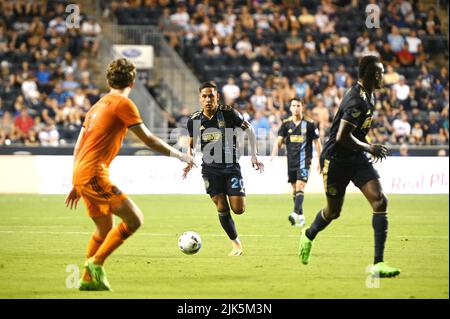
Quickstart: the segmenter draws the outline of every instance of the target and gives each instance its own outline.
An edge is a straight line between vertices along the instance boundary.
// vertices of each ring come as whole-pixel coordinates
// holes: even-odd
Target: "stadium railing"
[[[157,27],[151,26],[109,25],[110,31],[110,39],[112,43],[120,44],[140,44],[151,45],[154,47],[155,59],[155,69],[154,76],[158,79],[150,79],[150,82],[159,80],[159,84],[163,86],[164,90],[168,92],[166,96],[167,105],[163,105],[164,109],[173,114],[183,106],[185,106],[192,111],[198,108],[198,97],[197,90],[200,85],[199,81],[184,62],[168,43]]]

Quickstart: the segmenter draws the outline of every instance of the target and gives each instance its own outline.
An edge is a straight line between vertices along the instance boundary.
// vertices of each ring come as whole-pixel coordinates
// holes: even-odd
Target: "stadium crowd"
[[[333,116],[345,91],[356,79],[357,59],[366,54],[379,55],[386,68],[385,89],[377,93],[376,112],[370,137],[373,141],[392,144],[407,143],[417,145],[448,143],[448,110],[449,104],[448,67],[436,65],[434,57],[435,52],[448,54],[448,42],[441,29],[441,21],[433,7],[424,12],[419,10],[418,1],[397,0],[393,1],[307,1],[264,1],[211,1],[207,0],[169,1],[136,0],[132,1],[105,1],[105,15],[116,16],[118,24],[129,24],[158,25],[175,49],[179,51],[201,80],[215,80],[220,87],[225,103],[232,104],[244,114],[263,135],[270,131],[276,133],[282,119],[288,116],[288,101],[295,96],[305,99],[308,115],[319,123],[323,139],[327,136]],[[380,28],[366,28],[366,5],[371,3],[379,6]],[[182,114],[175,114],[174,119],[186,119]]]
[[[104,0],[105,16],[116,17],[119,24],[157,24],[201,80],[215,80],[219,86],[225,103],[235,105],[262,135],[276,132],[282,120],[289,115],[288,102],[293,96],[305,99],[307,115],[320,124],[322,140],[326,138],[334,114],[345,91],[356,79],[356,67],[358,58],[366,54],[379,55],[386,67],[385,88],[377,93],[376,111],[370,138],[381,143],[420,145],[448,144],[448,114],[449,102],[448,67],[436,63],[435,53],[445,53],[448,57],[448,42],[435,8],[420,12],[418,1],[397,0],[393,1],[313,0],[274,1],[144,0],[114,1]],[[90,64],[97,53],[101,28],[94,18],[81,14],[78,28],[67,27],[65,8],[69,1],[53,0],[14,1],[6,0],[0,3],[0,145],[19,143],[27,145],[58,145],[74,142],[86,112],[100,96],[100,91],[93,81]],[[367,29],[365,7],[369,2],[380,6],[380,28]],[[188,113],[187,108],[183,108],[176,114],[170,116],[173,127],[185,123]]]
[[[100,92],[93,82],[89,60],[96,56],[101,28],[94,18],[79,14],[79,20],[66,21],[68,15],[65,11],[69,1],[50,1],[45,0],[21,1],[5,0],[0,2],[0,145],[23,144],[33,146],[56,146],[75,141],[85,114],[92,104],[98,100]],[[70,27],[72,23],[76,23],[75,27]]]

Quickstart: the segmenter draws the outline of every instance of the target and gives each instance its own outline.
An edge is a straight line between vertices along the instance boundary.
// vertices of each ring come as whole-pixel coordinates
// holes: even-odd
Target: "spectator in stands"
[[[309,12],[307,8],[306,7],[302,7],[300,16],[298,17],[298,21],[299,21],[303,29],[307,32],[309,32],[314,31],[315,27],[315,17],[311,14]]]
[[[421,68],[418,78],[421,83],[421,87],[425,89],[429,89],[432,87],[433,81],[433,76],[429,71],[427,66],[425,65],[424,64]]]
[[[236,49],[240,55],[250,57],[253,49],[252,44],[250,41],[249,37],[246,35],[244,35],[241,39],[237,41],[236,45]]]
[[[37,103],[40,95],[36,81],[34,75],[30,73],[28,76],[24,76],[24,80],[21,85],[22,93],[24,96],[30,103],[35,104]]]
[[[38,139],[38,135],[37,131],[33,128],[31,129],[30,129],[28,134],[24,139],[24,145],[29,146],[39,146],[40,144]]]
[[[331,126],[329,110],[326,108],[323,99],[318,98],[316,102],[316,104],[312,111],[313,119],[318,124],[321,137],[321,139],[325,138],[326,134],[328,133]]]
[[[329,17],[323,10],[321,6],[319,6],[315,15],[315,23],[321,33],[331,33],[335,32],[335,23],[334,21],[330,21]]]
[[[389,87],[398,83],[400,79],[400,75],[395,71],[392,65],[388,64],[386,70],[387,70],[383,78],[384,82],[385,85]]]
[[[41,63],[40,62],[38,71],[36,72],[36,76],[38,88],[40,92],[49,93],[50,93],[51,87],[52,87],[50,82],[51,78],[51,73],[48,69],[47,65],[45,63]]]
[[[409,149],[407,144],[406,143],[402,143],[399,148],[398,152],[394,152],[393,155],[396,156],[409,156]]]
[[[9,145],[9,144],[17,139],[17,132],[14,123],[13,119],[10,112],[7,111],[3,113],[3,114],[0,118],[0,145]]]
[[[420,38],[416,36],[418,35],[417,34],[416,30],[412,29],[408,31],[410,32],[409,33],[405,38],[405,39],[408,45],[408,49],[411,54],[416,55],[419,53],[420,46],[422,45],[422,42]]]
[[[414,63],[414,55],[409,51],[409,47],[407,42],[405,42],[402,49],[396,53],[400,64],[403,67],[412,66]]]
[[[379,110],[375,116],[373,121],[371,133],[370,131],[369,133],[372,139],[378,143],[383,144],[389,142],[389,139],[393,130],[393,129],[388,119],[383,110]]]
[[[338,69],[334,74],[335,83],[337,87],[337,88],[341,88],[346,87],[346,83],[347,79],[350,75],[346,72],[345,66],[344,64],[340,64],[338,67]]]
[[[286,38],[285,43],[286,49],[287,51],[292,53],[298,51],[303,46],[303,42],[301,38],[298,35],[298,30],[296,29],[292,29],[290,33],[290,36]]]
[[[440,28],[440,20],[436,14],[436,12],[434,8],[430,8],[427,15],[422,21],[422,25],[427,34],[432,35],[440,34],[441,33]]]
[[[420,121],[416,121],[413,126],[411,130],[410,143],[418,145],[420,145],[424,143],[424,133],[423,128]]]
[[[240,90],[239,86],[236,85],[234,77],[229,77],[226,85],[223,86],[222,91],[224,99],[225,104],[229,105],[233,105],[234,101],[238,98],[240,94]]]
[[[48,123],[47,122],[45,127],[38,135],[39,140],[42,146],[58,146],[59,144],[59,139],[60,135],[56,127],[55,123],[52,121]]]
[[[439,149],[437,155],[439,156],[443,156],[443,157],[447,156],[447,151],[444,149]]]
[[[247,31],[254,30],[255,26],[255,22],[252,15],[250,13],[249,7],[245,5],[241,7],[241,10],[239,19],[241,22],[243,29]]]
[[[407,99],[409,95],[410,88],[408,84],[406,84],[405,76],[401,75],[399,77],[399,83],[393,85],[392,88],[396,98],[400,101],[403,101]]]
[[[61,83],[62,89],[62,90],[66,92],[68,96],[73,96],[76,89],[80,87],[80,83],[76,81],[75,80],[73,73],[73,72],[70,71],[65,74],[65,80]]]
[[[406,112],[402,111],[400,115],[400,118],[395,119],[392,124],[393,130],[392,142],[397,143],[399,143],[406,142],[411,132],[411,126],[409,122],[408,121],[408,115]]]
[[[415,16],[413,8],[410,2],[411,1],[403,0],[398,0],[398,3],[400,11],[405,21],[408,25],[408,26],[412,26],[415,21]]]
[[[391,66],[397,67],[400,65],[399,64],[397,60],[397,57],[391,46],[389,42],[385,42],[383,45],[382,49],[380,51],[380,56],[382,60],[383,64],[387,65],[388,64],[393,65]]]
[[[293,89],[295,93],[295,97],[305,100],[305,101],[309,101],[309,100],[311,96],[311,90],[309,85],[305,79],[305,75],[301,74],[297,77],[297,81],[293,84]]]
[[[98,51],[100,39],[101,29],[100,24],[95,21],[95,17],[89,16],[86,21],[83,22],[81,28],[81,33],[83,37],[83,44],[84,48],[90,52],[94,56],[96,56]]]
[[[20,115],[16,116],[15,120],[14,121],[14,125],[17,131],[18,137],[18,138],[23,139],[28,135],[29,131],[34,125],[34,120],[29,114],[28,108],[24,108],[20,111]]]
[[[405,40],[402,35],[401,35],[397,26],[392,26],[391,31],[392,32],[388,34],[387,38],[390,45],[393,51],[393,52],[397,53],[398,52],[403,48],[405,41]]]
[[[256,112],[260,111],[263,115],[265,111],[266,113],[268,102],[267,96],[264,93],[263,88],[264,87],[258,86],[255,91],[253,95],[251,96],[250,101],[252,105]]]
[[[438,122],[436,113],[434,112],[430,112],[429,115],[429,119],[428,123],[425,124],[425,128],[426,138],[425,137],[426,144],[431,145],[435,145],[440,143],[444,137],[443,131]]]
[[[68,51],[67,50],[64,54],[64,58],[60,65],[63,69],[64,74],[71,73],[72,73],[76,70],[78,65],[76,60],[73,58],[72,54]]]
[[[307,50],[308,54],[313,55],[317,54],[316,53],[316,43],[314,40],[312,35],[310,34],[309,33],[306,37],[306,40],[304,45]]]
[[[67,27],[66,22],[63,17],[62,15],[57,15],[48,23],[47,34],[52,34],[53,30],[54,31],[56,35],[62,35],[66,33],[67,31]]]
[[[254,119],[250,122],[254,129],[256,134],[255,134],[257,138],[266,138],[269,133],[271,129],[271,127],[270,123],[268,119],[263,113],[261,110],[256,110],[254,115]]]

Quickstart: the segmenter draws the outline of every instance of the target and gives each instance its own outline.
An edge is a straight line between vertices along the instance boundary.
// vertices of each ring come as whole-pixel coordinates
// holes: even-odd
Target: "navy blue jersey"
[[[304,169],[308,169],[311,163],[313,147],[312,146],[312,141],[319,138],[319,130],[313,121],[307,118],[303,118],[297,125],[294,122],[292,117],[288,118],[289,119],[284,120],[278,132],[278,136],[283,137],[285,141],[287,152],[288,166],[288,170]]]
[[[201,145],[201,149],[203,153],[203,167],[218,168],[229,168],[238,164],[238,148],[236,134],[233,134],[233,130],[237,128],[243,128],[244,119],[241,113],[237,111],[230,106],[220,105],[213,117],[209,119],[200,111],[194,112],[190,117],[187,123],[187,127],[189,132],[190,137],[194,138],[194,147],[196,143],[196,137],[200,137]],[[216,154],[219,149],[221,154]]]
[[[366,136],[370,130],[375,103],[373,93],[371,97],[368,94],[360,84],[356,84],[346,92],[337,112],[333,120],[332,126],[330,130],[330,135],[328,140],[325,144],[321,157],[329,160],[333,160],[341,162],[350,162],[361,163],[368,162],[368,158],[364,151],[356,150],[352,150],[336,142],[336,138],[341,119],[347,121],[356,127],[352,134],[354,137],[367,144]]]

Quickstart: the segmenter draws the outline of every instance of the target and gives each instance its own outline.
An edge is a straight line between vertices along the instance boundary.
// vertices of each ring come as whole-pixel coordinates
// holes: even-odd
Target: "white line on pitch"
[[[40,231],[10,230],[0,230],[0,235],[1,233],[8,234],[23,233],[32,234],[45,234],[58,235],[65,234],[84,235],[88,235],[92,233],[92,231],[81,232],[79,231]],[[240,237],[275,237],[279,238],[283,237],[298,238],[300,235],[294,235],[258,234],[241,234]],[[174,237],[180,234],[174,233],[171,234],[167,233],[147,233],[139,232],[135,235],[141,236],[164,237]],[[421,239],[425,238],[430,239],[448,239],[448,236],[411,236],[399,235],[392,237],[399,238],[417,238]],[[328,238],[365,238],[369,236],[341,235],[321,235],[321,237]],[[203,234],[200,236],[209,237],[226,237],[226,234]]]

